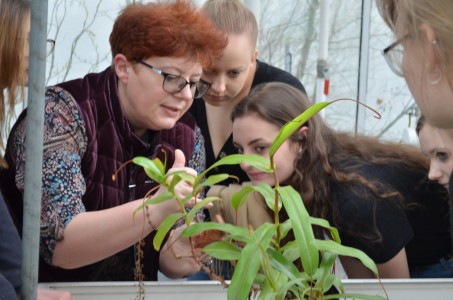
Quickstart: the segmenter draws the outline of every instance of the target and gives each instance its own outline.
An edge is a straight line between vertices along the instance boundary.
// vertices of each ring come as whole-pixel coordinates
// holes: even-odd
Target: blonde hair
[[[451,15],[453,11],[453,1],[449,0],[376,0],[377,7],[386,23],[399,38],[407,34],[415,41],[425,41],[425,36],[420,33],[420,25],[425,24],[431,26],[434,32],[436,42],[435,47],[439,58],[439,62],[438,66],[448,81],[451,88],[453,89],[453,19]]]
[[[9,129],[8,124],[13,115],[15,104],[23,100],[24,90],[24,84],[26,80],[26,75],[23,71],[24,57],[24,50],[26,46],[27,39],[26,35],[27,31],[24,25],[30,16],[30,1],[26,0],[0,0],[0,26],[2,33],[0,36],[0,85],[1,89],[0,98],[0,150],[6,149],[3,141]],[[0,167],[6,167],[7,165],[3,157],[0,154]]]
[[[256,48],[258,37],[258,25],[255,17],[252,11],[251,11],[243,4],[237,0],[209,0],[204,3],[201,9],[205,13],[206,13],[217,28],[228,34],[241,34],[249,32],[253,47]]]

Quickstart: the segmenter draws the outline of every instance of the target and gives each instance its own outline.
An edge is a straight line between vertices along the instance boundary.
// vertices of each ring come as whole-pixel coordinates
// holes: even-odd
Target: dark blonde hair
[[[26,75],[23,66],[25,62],[24,51],[27,44],[27,31],[25,27],[25,23],[30,17],[30,2],[25,0],[0,0],[0,26],[2,33],[0,36],[0,85],[1,89],[0,96],[0,149],[5,150],[3,141],[9,130],[9,122],[13,114],[15,105],[24,99],[24,84],[26,84]],[[6,167],[7,165],[2,155],[0,158],[0,167]]]
[[[228,34],[238,34],[249,33],[253,47],[256,48],[258,37],[258,25],[255,17],[252,11],[251,11],[243,4],[237,0],[208,0],[202,6],[201,10],[208,15],[208,16],[218,29]]]
[[[304,124],[308,129],[307,139],[301,133],[297,132],[291,137],[292,142],[300,143],[302,151],[295,162],[295,171],[289,182],[301,195],[307,209],[312,216],[328,219],[339,215],[333,203],[331,187],[333,183],[351,183],[355,186],[361,186],[383,199],[393,196],[401,197],[398,192],[391,189],[382,183],[369,180],[361,175],[354,166],[346,169],[340,164],[354,160],[357,164],[376,165],[392,165],[405,166],[409,169],[426,174],[429,167],[428,161],[422,154],[417,147],[394,143],[386,143],[370,137],[362,136],[357,137],[347,133],[336,132],[326,125],[319,115],[315,115]],[[257,85],[248,96],[235,107],[232,114],[232,120],[251,114],[257,114],[260,118],[281,128],[310,107],[311,103],[301,91],[287,84],[278,82]],[[374,235],[361,237],[373,241],[381,239],[377,231]],[[342,220],[337,219],[334,226],[349,231],[341,226]],[[353,235],[359,235],[359,232],[349,232]],[[364,190],[360,188],[361,191],[352,190],[359,194]]]
[[[110,44],[113,57],[119,53],[126,56],[128,60],[133,61],[155,56],[165,57],[166,56],[179,57],[190,55],[194,61],[199,61],[204,68],[211,65],[215,59],[221,56],[227,44],[227,39],[225,35],[213,26],[212,22],[203,14],[188,0],[175,0],[173,1],[163,1],[145,4],[132,4],[123,9],[114,24],[110,37]]]
[[[440,61],[438,66],[448,81],[451,88],[453,89],[453,19],[451,15],[453,11],[453,1],[449,0],[376,0],[377,7],[384,20],[396,35],[400,38],[407,34],[412,39],[416,41],[424,41],[425,37],[420,32],[420,24],[426,24],[431,26],[435,34],[435,38],[436,42],[435,47]]]

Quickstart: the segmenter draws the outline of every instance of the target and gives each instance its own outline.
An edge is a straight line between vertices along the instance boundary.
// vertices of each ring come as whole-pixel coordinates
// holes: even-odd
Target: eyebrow
[[[262,138],[258,138],[256,139],[255,139],[251,141],[248,143],[247,144],[247,145],[251,145],[259,142],[268,142],[266,141]],[[239,143],[237,143],[237,142],[233,140],[233,144],[235,145],[239,145]]]

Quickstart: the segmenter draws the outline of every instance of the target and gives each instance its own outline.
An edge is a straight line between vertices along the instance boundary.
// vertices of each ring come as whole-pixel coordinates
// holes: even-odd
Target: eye
[[[444,162],[448,161],[449,157],[448,153],[444,152],[437,152],[436,155],[437,159],[439,159],[439,161]]]
[[[236,78],[243,72],[236,70],[232,70],[228,72],[228,76],[231,78]]]
[[[260,154],[262,154],[266,152],[268,148],[267,145],[258,145],[254,147],[254,149],[255,153]]]
[[[238,153],[241,154],[245,153],[244,152],[242,147],[236,146],[234,147],[236,148]]]
[[[166,73],[165,76],[166,74],[165,78],[167,82],[176,83],[178,82],[181,77],[177,76],[178,75],[173,75]]]

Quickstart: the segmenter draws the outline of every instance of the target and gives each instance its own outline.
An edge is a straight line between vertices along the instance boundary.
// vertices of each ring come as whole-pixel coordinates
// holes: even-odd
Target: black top
[[[393,165],[367,165],[358,163],[354,165],[361,175],[370,180],[380,182],[393,190],[398,191],[404,197],[406,204],[404,208],[398,203],[401,198],[393,197],[382,199],[378,197],[368,189],[358,184],[337,184],[332,186],[333,202],[339,209],[339,215],[335,217],[337,223],[331,219],[331,225],[346,228],[353,233],[349,234],[340,229],[342,244],[360,249],[366,253],[377,263],[385,263],[393,257],[405,246],[409,266],[423,265],[437,262],[441,258],[449,254],[451,250],[451,242],[449,231],[448,196],[445,189],[436,183],[428,181],[424,170],[417,172]],[[357,238],[358,234],[371,234],[376,227],[382,236],[382,241],[374,242],[365,239]],[[352,163],[348,162],[343,168],[351,167]],[[358,193],[353,193],[353,189]]]
[[[198,125],[205,140],[206,154],[206,166],[209,167],[220,159],[228,155],[237,154],[237,150],[233,145],[232,133],[228,138],[226,142],[223,146],[217,157],[215,157],[208,127],[207,120],[205,102],[201,99],[195,99],[195,100],[189,111],[194,117]],[[257,60],[257,66],[255,75],[252,84],[252,88],[261,83],[270,82],[284,82],[300,90],[306,94],[304,87],[298,79],[286,71],[282,70]],[[230,165],[226,166],[221,166],[216,168],[207,174],[208,176],[216,174],[225,173],[237,176],[240,181],[239,183],[249,180],[245,172],[243,172],[239,165]],[[227,185],[231,183],[237,183],[236,179],[230,179],[222,182],[219,184]]]

